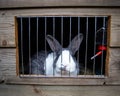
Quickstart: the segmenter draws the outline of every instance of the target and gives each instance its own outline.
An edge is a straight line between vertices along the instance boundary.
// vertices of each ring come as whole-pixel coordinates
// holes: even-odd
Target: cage
[[[75,54],[74,56],[79,66],[79,71],[77,75],[77,77],[81,75],[98,75],[102,76],[106,74],[105,71],[107,46],[107,33],[109,16],[30,16],[28,17],[16,17],[18,30],[18,46],[19,60],[18,64],[19,68],[19,75],[21,76],[28,75],[30,76],[35,75],[39,76],[40,75],[46,76],[45,71],[46,71],[45,66],[45,59],[40,67],[39,64],[35,65],[36,67],[36,74],[32,74],[32,63],[33,59],[37,61],[38,60],[40,55],[41,55],[41,52],[45,54],[44,57],[47,58],[47,55],[52,51],[49,45],[46,40],[47,35],[50,35],[56,39],[60,44],[63,48],[67,48],[67,47],[75,36],[80,33],[83,34],[83,39],[78,50]],[[42,72],[41,74],[37,73],[40,69]],[[61,71],[60,76],[60,77],[63,76]],[[52,77],[54,77],[54,71]],[[68,75],[71,76],[71,74]]]

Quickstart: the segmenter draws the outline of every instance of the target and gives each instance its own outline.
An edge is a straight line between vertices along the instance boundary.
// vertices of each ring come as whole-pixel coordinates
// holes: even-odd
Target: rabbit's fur
[[[84,34],[80,33],[78,35],[74,37],[74,38],[71,42],[67,48],[62,48],[62,47],[56,39],[50,35],[49,36],[48,34],[46,39],[50,47],[53,52],[50,53],[46,56],[45,52],[40,52],[32,58],[32,74],[36,74],[51,75],[57,76],[66,75],[74,76],[78,74],[80,72],[79,68],[79,64],[76,62],[75,57],[73,57],[77,50],[78,50],[83,39],[83,35]]]

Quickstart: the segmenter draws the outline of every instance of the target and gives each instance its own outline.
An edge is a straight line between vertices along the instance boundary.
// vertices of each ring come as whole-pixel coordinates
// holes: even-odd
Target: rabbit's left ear
[[[50,35],[47,35],[46,39],[52,51],[56,52],[56,53],[60,51],[62,48],[62,47],[56,39]]]
[[[74,37],[74,38],[71,42],[68,47],[69,49],[72,53],[74,55],[77,50],[78,50],[83,39],[83,35],[84,34],[80,33],[78,35]]]

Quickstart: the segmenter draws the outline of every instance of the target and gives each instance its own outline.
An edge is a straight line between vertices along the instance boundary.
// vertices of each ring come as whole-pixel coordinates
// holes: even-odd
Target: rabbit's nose
[[[62,64],[60,68],[61,71],[65,71],[66,70],[66,66]]]
[[[61,71],[65,71],[66,69],[66,67],[61,67],[60,69]]]

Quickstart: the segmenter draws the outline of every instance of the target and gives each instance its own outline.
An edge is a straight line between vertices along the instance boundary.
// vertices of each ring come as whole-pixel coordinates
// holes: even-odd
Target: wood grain
[[[15,29],[14,18],[9,16],[2,16],[1,14],[3,13],[0,12],[0,47],[15,47]]]
[[[83,6],[88,7],[86,6],[91,7],[91,6],[94,7],[104,7],[108,6],[109,8],[109,6],[114,7],[119,7],[120,5],[120,1],[118,0],[91,0],[93,1],[87,0],[0,0],[0,8],[18,8],[33,7],[53,7],[68,6]]]
[[[60,78],[56,77],[54,78],[48,77],[50,78],[42,77],[38,77],[40,78],[34,77],[35,78],[30,77],[18,78],[20,77],[16,75],[16,49],[0,49],[0,72],[3,78],[3,75],[6,79],[6,83],[17,84],[30,84],[47,85],[105,85],[103,84],[112,85],[120,85],[120,75],[119,77],[120,71],[120,48],[111,48],[110,51],[109,72],[108,71],[109,75],[110,76],[103,78],[104,77],[99,78],[95,77],[96,78],[88,77],[80,78],[82,77],[76,78],[72,78],[74,77],[68,78]]]
[[[119,72],[120,68],[120,37],[119,39],[120,33],[120,12],[119,8],[109,9],[111,8],[64,8],[66,9],[60,8],[52,8],[46,9],[42,8],[44,9],[22,9],[16,10],[18,9],[10,10],[0,10],[0,74],[1,72],[0,76],[5,77],[8,83],[12,83],[27,84],[36,84],[47,85],[51,84],[56,85],[56,83],[59,85],[63,84],[64,85],[70,85],[68,84],[77,85],[101,85],[105,84],[112,85],[120,85],[120,75],[119,77],[120,71]],[[91,78],[71,79],[60,79],[56,78],[56,79],[53,78],[49,79],[45,79],[43,78],[39,80],[37,79],[28,79],[26,78],[22,79],[18,77],[16,77],[16,68],[19,69],[16,65],[16,60],[18,61],[16,58],[17,55],[16,50],[17,45],[16,47],[17,42],[15,41],[17,36],[16,30],[17,30],[15,23],[15,16],[59,16],[57,15],[74,16],[111,16],[111,23],[108,36],[110,36],[109,40],[109,44],[110,44],[108,47],[109,50],[107,66],[109,68],[105,70],[108,71],[109,76],[106,78],[101,78],[97,79]],[[36,80],[37,80],[39,81],[37,82]]]
[[[16,27],[15,22],[15,16],[56,16],[60,15],[61,17],[61,15],[70,16],[111,16],[111,23],[110,28],[108,33],[110,36],[109,43],[111,47],[120,47],[120,37],[119,39],[120,33],[120,12],[119,8],[110,9],[108,8],[93,8],[95,9],[91,8],[68,8],[62,9],[64,8],[55,9],[57,8],[54,8],[50,9],[26,9],[16,10],[18,9],[14,10],[0,10],[0,47],[16,47],[15,34],[16,30],[15,32]]]
[[[0,72],[1,74],[0,75],[7,76],[14,75],[15,77],[16,73],[16,54],[15,49],[0,49]]]
[[[0,96],[9,96],[9,93],[12,96],[119,96],[120,94],[120,86],[40,86],[36,85],[38,86],[32,85],[21,85],[23,86],[17,85],[7,85],[1,84],[0,87]]]

